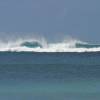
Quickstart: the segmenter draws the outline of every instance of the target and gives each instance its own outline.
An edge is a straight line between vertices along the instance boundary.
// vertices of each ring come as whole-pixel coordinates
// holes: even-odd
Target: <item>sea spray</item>
[[[6,39],[8,38],[4,39],[5,38],[1,39],[0,40],[0,51],[7,51],[20,52],[24,51],[31,52],[95,52],[100,51],[100,45],[97,45],[91,44],[81,41],[80,40],[69,37],[67,37],[62,40],[58,42],[48,42],[48,39],[47,39],[42,36],[37,36],[39,37],[35,36],[21,37],[16,36],[18,37],[16,39],[11,37],[11,40],[10,38]]]

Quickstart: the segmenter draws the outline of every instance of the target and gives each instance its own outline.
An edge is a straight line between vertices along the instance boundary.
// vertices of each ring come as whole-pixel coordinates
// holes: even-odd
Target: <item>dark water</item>
[[[34,53],[18,52],[20,53],[14,52],[0,52],[0,100],[100,100],[100,54],[99,52],[95,53]]]

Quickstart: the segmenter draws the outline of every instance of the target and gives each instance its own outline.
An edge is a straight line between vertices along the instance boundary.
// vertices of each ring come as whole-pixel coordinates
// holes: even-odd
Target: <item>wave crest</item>
[[[11,51],[15,52],[14,51],[18,52],[22,51],[26,51],[30,52],[28,51],[35,52],[95,52],[100,51],[100,45],[89,44],[85,42],[80,41],[75,39],[67,39],[61,42],[53,43],[49,43],[43,38],[39,39],[20,39],[15,41],[11,41],[3,42],[5,41],[0,41],[0,51]]]

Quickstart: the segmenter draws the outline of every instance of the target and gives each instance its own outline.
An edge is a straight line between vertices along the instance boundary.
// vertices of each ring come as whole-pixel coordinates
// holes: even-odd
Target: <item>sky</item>
[[[100,0],[0,0],[0,32],[7,32],[7,34],[8,36],[10,31],[11,32],[16,35],[17,34],[22,35],[29,35],[35,33],[37,33],[45,36],[52,40],[52,38],[56,38],[58,36],[62,36],[67,35],[75,37],[83,40],[92,42],[96,43],[100,43]],[[17,33],[20,32],[22,33]]]

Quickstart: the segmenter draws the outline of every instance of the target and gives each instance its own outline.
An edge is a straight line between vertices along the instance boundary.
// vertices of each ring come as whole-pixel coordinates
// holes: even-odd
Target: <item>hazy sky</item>
[[[50,38],[51,38],[54,36],[67,34],[73,36],[87,41],[100,42],[100,0],[0,0],[0,31],[3,32],[26,32],[21,34],[26,34],[30,32],[34,32],[39,33],[45,35]]]

